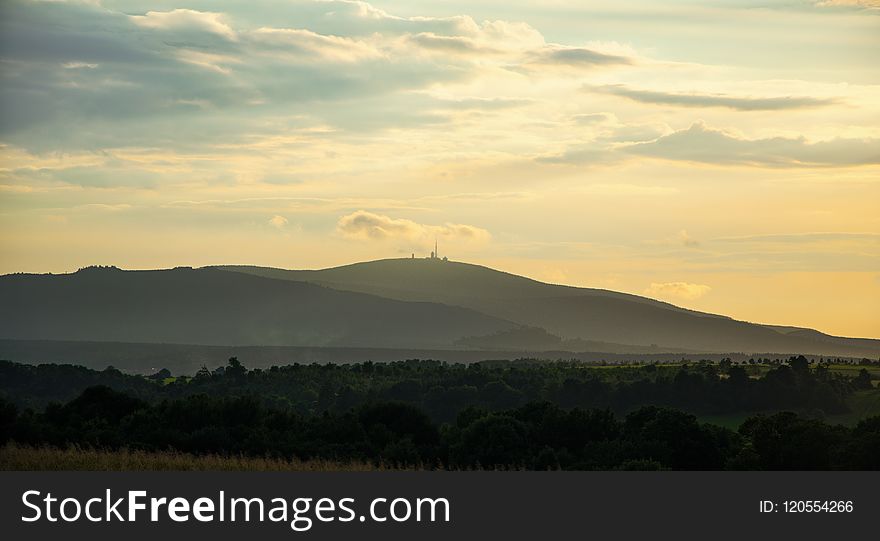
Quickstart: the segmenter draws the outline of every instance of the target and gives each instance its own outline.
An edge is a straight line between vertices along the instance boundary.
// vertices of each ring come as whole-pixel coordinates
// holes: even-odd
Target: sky
[[[0,15],[0,272],[70,272],[93,263],[134,269],[233,264],[318,268],[388,257],[426,256],[437,238],[441,255],[551,282],[624,291],[753,322],[811,327],[842,336],[880,337],[880,0],[575,1],[469,0],[420,1],[182,0],[2,0]]]

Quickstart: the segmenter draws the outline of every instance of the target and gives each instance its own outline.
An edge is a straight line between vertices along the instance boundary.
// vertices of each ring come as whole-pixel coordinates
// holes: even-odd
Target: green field
[[[880,378],[880,365],[860,365],[838,364],[829,364],[829,369],[833,372],[852,377],[855,377],[861,369],[867,370],[871,376],[872,380],[875,380],[875,385],[879,382]]]

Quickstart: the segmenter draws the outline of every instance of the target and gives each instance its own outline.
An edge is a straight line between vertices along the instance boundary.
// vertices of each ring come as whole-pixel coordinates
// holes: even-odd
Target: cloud
[[[620,96],[637,102],[655,104],[680,106],[685,107],[721,107],[744,111],[782,110],[812,108],[836,104],[840,100],[808,97],[798,97],[792,96],[761,98],[757,97],[738,97],[721,94],[709,94],[691,93],[685,94],[646,90],[633,89],[623,85],[606,85],[595,87],[587,87],[592,91]]]
[[[722,237],[714,240],[721,242],[742,243],[806,243],[830,241],[853,241],[880,242],[880,233],[838,232],[817,232],[815,233],[781,234],[774,234],[756,235],[732,237]]]
[[[583,142],[573,143],[559,151],[540,155],[534,159],[539,163],[577,165],[606,165],[618,163],[625,157],[625,153],[618,152],[619,148],[629,148],[628,144],[653,141],[672,130],[666,124],[633,122],[628,124],[620,121],[614,113],[596,113],[575,115],[568,120],[574,124],[585,127]]]
[[[407,247],[424,247],[432,244],[435,238],[462,245],[483,245],[489,241],[491,237],[490,233],[484,229],[471,225],[448,223],[441,225],[425,225],[406,219],[397,219],[384,215],[372,213],[364,210],[360,210],[341,217],[337,223],[337,231],[345,237],[352,239],[378,241],[400,241]]]
[[[537,59],[582,63],[606,63],[611,55],[546,43],[542,35],[527,23],[493,20],[478,23],[469,16],[437,17],[396,17],[360,1],[301,2],[292,7],[271,1],[256,2],[253,11],[243,3],[224,4],[230,13],[209,12],[208,3],[189,4],[191,8],[128,15],[117,3],[98,5],[10,0],[0,20],[0,61],[6,67],[0,72],[1,140],[36,153],[130,147],[161,148],[204,148],[216,143],[231,144],[283,130],[282,122],[297,115],[303,121],[342,132],[440,126],[450,117],[425,112],[426,90],[439,91],[444,84],[476,80]],[[488,97],[459,101],[459,108],[499,108],[526,103],[528,98],[511,97],[498,100]],[[127,12],[139,12],[133,4]]]
[[[686,129],[675,132],[652,141],[625,146],[622,150],[629,153],[666,159],[726,165],[745,165],[771,167],[838,167],[880,164],[880,139],[856,139],[840,138],[810,143],[804,137],[794,138],[777,137],[758,139],[748,139],[709,127],[700,121]]]
[[[549,47],[537,53],[538,59],[534,62],[549,64],[565,65],[579,67],[590,67],[598,65],[619,65],[632,64],[631,60],[623,56],[607,54],[586,48],[574,47],[564,47],[557,46],[553,47]]]
[[[679,246],[687,248],[698,248],[701,244],[701,242],[690,235],[686,230],[682,229],[678,233],[661,239],[649,240],[643,243],[647,245],[664,246]]]
[[[355,62],[360,60],[382,58],[383,54],[377,47],[364,41],[345,37],[330,35],[324,35],[304,29],[272,28],[262,27],[247,35],[253,42],[262,45],[271,47],[273,52],[302,57],[310,57],[321,61]]]
[[[526,106],[534,103],[535,100],[522,98],[494,97],[490,98],[482,97],[463,97],[449,98],[437,97],[439,108],[453,110],[502,110]]]
[[[700,245],[699,241],[690,236],[686,230],[681,230],[676,236],[676,240],[682,245],[686,247],[696,247]]]
[[[543,48],[530,53],[529,58],[524,62],[525,66],[552,66],[582,69],[606,66],[614,66],[629,65],[634,63],[632,59],[626,56],[601,52],[593,49],[581,47],[574,47],[551,44]]]
[[[657,298],[685,300],[695,300],[705,295],[711,291],[711,287],[706,285],[683,282],[669,282],[665,283],[651,283],[649,287],[645,289],[643,293],[647,296]]]
[[[289,223],[288,219],[280,215],[276,215],[271,218],[268,221],[269,224],[278,229],[283,229]]]
[[[239,59],[233,56],[218,54],[196,50],[188,49],[181,49],[175,52],[175,57],[182,62],[189,64],[225,75],[228,75],[232,73],[230,65],[240,63]],[[207,103],[203,100],[193,99],[187,99],[183,100],[178,100],[178,103]]]
[[[578,114],[571,117],[571,121],[580,125],[594,125],[617,120],[614,114],[601,112],[601,113]]]
[[[66,69],[94,69],[98,67],[98,64],[91,63],[77,62],[67,62],[63,64],[62,63],[62,67]]]
[[[535,161],[539,163],[565,165],[599,165],[611,163],[616,160],[612,151],[596,143],[585,144],[573,146],[560,153],[549,154],[536,157]]]
[[[458,36],[443,36],[425,32],[406,37],[408,41],[424,48],[435,50],[442,52],[465,53],[479,52],[484,53],[493,53],[500,52],[495,49],[487,48],[478,44],[472,39],[468,37]]]
[[[850,6],[874,9],[880,9],[880,0],[823,0],[816,2],[816,5],[823,7]]]
[[[63,184],[79,186],[85,188],[113,188],[125,186],[136,188],[153,188],[157,186],[160,175],[153,171],[139,168],[133,164],[117,163],[110,160],[97,164],[54,168],[50,167],[27,167],[6,172],[4,176],[8,176],[32,184]]]
[[[203,31],[218,35],[233,41],[237,39],[237,34],[227,22],[224,15],[220,13],[204,12],[188,9],[176,9],[166,12],[149,11],[144,15],[130,15],[131,20],[140,27],[180,33],[190,31]]]
[[[604,132],[600,139],[612,143],[635,143],[651,141],[672,131],[666,125],[646,124],[627,124],[617,123]]]

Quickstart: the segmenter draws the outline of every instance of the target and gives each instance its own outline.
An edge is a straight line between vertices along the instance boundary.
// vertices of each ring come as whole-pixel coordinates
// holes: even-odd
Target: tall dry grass
[[[9,443],[0,448],[0,471],[59,471],[68,470],[91,471],[302,471],[372,471],[394,469],[383,465],[355,461],[341,462],[318,459],[305,461],[239,456],[195,455],[173,451],[152,452],[126,449],[108,450],[74,447],[62,448],[44,446],[35,447]]]

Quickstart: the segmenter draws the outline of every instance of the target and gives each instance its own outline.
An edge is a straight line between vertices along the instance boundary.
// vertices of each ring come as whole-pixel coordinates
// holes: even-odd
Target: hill
[[[219,345],[409,347],[450,347],[463,336],[494,333],[515,328],[515,324],[461,307],[425,302],[406,302],[360,293],[336,290],[309,283],[279,280],[220,270],[179,268],[170,270],[136,271],[91,267],[71,274],[51,275],[15,274],[0,277],[0,338],[35,340],[78,340]]]
[[[680,308],[670,304],[642,297],[605,290],[548,284],[477,265],[426,259],[388,259],[319,270],[287,270],[259,267],[235,266],[218,267],[226,270],[272,278],[309,282],[341,290],[368,293],[399,300],[431,302],[463,307],[519,324],[524,327],[497,335],[505,340],[497,345],[500,350],[522,341],[510,336],[517,333],[535,334],[528,327],[543,329],[570,344],[578,344],[582,341],[705,352],[795,352],[822,355],[865,356],[873,358],[880,355],[880,340],[833,337],[813,330],[766,326]],[[479,342],[483,347],[492,348],[490,336]],[[543,343],[531,349],[547,349]]]
[[[809,329],[754,324],[716,315],[697,312],[647,298],[605,290],[554,285],[472,264],[420,259],[391,259],[310,271],[235,266],[125,272],[114,267],[91,267],[69,274],[19,274],[0,276],[0,339],[204,345],[209,346],[296,346],[310,348],[383,348],[389,351],[478,350],[529,355],[539,352],[601,352],[624,354],[699,353],[800,353],[817,355],[877,358],[880,353],[880,340],[838,338]]]

